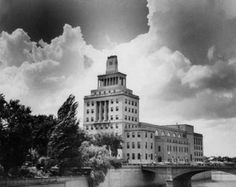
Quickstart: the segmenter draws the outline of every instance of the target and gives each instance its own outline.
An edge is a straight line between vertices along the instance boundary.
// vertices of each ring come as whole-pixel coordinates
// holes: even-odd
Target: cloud
[[[43,41],[35,42],[20,28],[11,33],[3,32],[0,37],[0,92],[6,93],[7,98],[19,98],[23,103],[32,107],[34,113],[54,113],[70,93],[75,94],[79,104],[79,117],[82,117],[83,97],[89,94],[91,89],[95,89],[97,75],[105,73],[105,63],[108,55],[118,55],[119,71],[127,73],[127,86],[140,96],[140,120],[161,125],[179,122],[184,122],[196,125],[200,132],[206,132],[210,137],[210,128],[221,137],[229,136],[231,141],[236,134],[232,131],[222,135],[220,132],[227,123],[234,124],[236,116],[236,76],[235,39],[233,35],[235,31],[235,16],[233,8],[228,12],[230,0],[221,4],[217,1],[203,1],[184,0],[176,1],[148,0],[149,13],[148,17],[150,29],[147,33],[139,35],[129,42],[114,46],[112,50],[97,50],[92,46],[87,44],[83,37],[80,27],[73,28],[69,25],[64,26],[62,35],[55,38],[49,43]],[[207,139],[212,142],[212,136]]]
[[[235,14],[229,17],[227,13],[229,8],[235,4],[233,1],[225,0],[227,1],[211,0],[201,0],[197,1],[193,0],[181,0],[177,1],[171,0],[168,1],[162,0],[153,1],[149,0],[148,4],[150,12],[149,17],[149,24],[152,32],[159,36],[162,45],[169,47],[172,50],[178,50],[185,56],[190,59],[193,64],[205,64],[209,63],[208,59],[206,58],[208,49],[214,45],[216,54],[218,56],[228,59],[235,55],[235,51],[236,37],[235,39],[236,23]]]
[[[80,102],[80,110],[82,107],[82,99],[84,95],[89,93],[89,89],[85,87],[90,85],[90,83],[84,84],[85,81],[89,81],[92,77],[93,68],[97,67],[94,63],[95,56],[99,59],[100,53],[91,46],[86,44],[84,40],[79,27],[73,28],[69,25],[65,25],[62,35],[55,38],[49,43],[41,41],[37,43],[30,40],[30,37],[22,29],[18,29],[11,33],[2,32],[0,39],[0,46],[1,50],[0,57],[2,64],[0,67],[0,92],[4,93],[7,98],[13,98],[20,99],[25,104],[31,106],[35,113],[55,113],[57,109],[70,93],[76,94]]]

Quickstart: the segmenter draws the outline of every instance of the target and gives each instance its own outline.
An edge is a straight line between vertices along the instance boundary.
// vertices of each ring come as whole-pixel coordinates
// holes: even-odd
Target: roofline
[[[112,75],[120,74],[126,77],[127,75],[123,73],[119,72],[114,72],[116,73],[111,73],[99,75],[96,77],[100,77]]]

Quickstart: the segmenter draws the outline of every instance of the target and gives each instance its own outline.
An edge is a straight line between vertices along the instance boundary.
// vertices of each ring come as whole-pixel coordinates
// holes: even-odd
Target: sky
[[[83,105],[83,97],[90,94],[90,90],[96,88],[97,75],[105,73],[105,64],[107,56],[118,55],[119,71],[127,74],[127,86],[140,96],[140,121],[161,125],[181,123],[193,124],[196,131],[203,134],[205,155],[236,156],[236,53],[236,1],[232,0],[111,0],[8,0],[0,0],[0,93],[4,94],[7,99],[19,99],[21,103],[31,107],[33,114],[55,114],[60,106],[70,94],[74,94],[79,103],[78,115],[82,125]]]

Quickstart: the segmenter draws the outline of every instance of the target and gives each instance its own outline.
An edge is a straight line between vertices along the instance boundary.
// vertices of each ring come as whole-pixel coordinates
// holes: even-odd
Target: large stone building
[[[126,87],[126,74],[120,73],[118,70],[118,63],[117,56],[111,56],[107,58],[106,67],[106,74],[98,76],[98,80],[97,89],[91,90],[91,94],[84,97],[84,127],[90,134],[103,133],[113,133],[116,135],[121,135],[124,141],[122,150],[119,150],[118,157],[126,160],[130,163],[136,163],[169,162],[181,163],[202,161],[203,155],[203,138],[201,134],[194,133],[194,127],[190,125],[184,124],[171,125],[163,126],[139,122],[139,97],[133,94],[133,91]]]

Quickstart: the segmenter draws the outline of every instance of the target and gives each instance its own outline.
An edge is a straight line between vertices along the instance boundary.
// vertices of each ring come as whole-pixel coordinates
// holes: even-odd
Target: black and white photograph
[[[236,187],[236,0],[0,0],[0,187]]]

